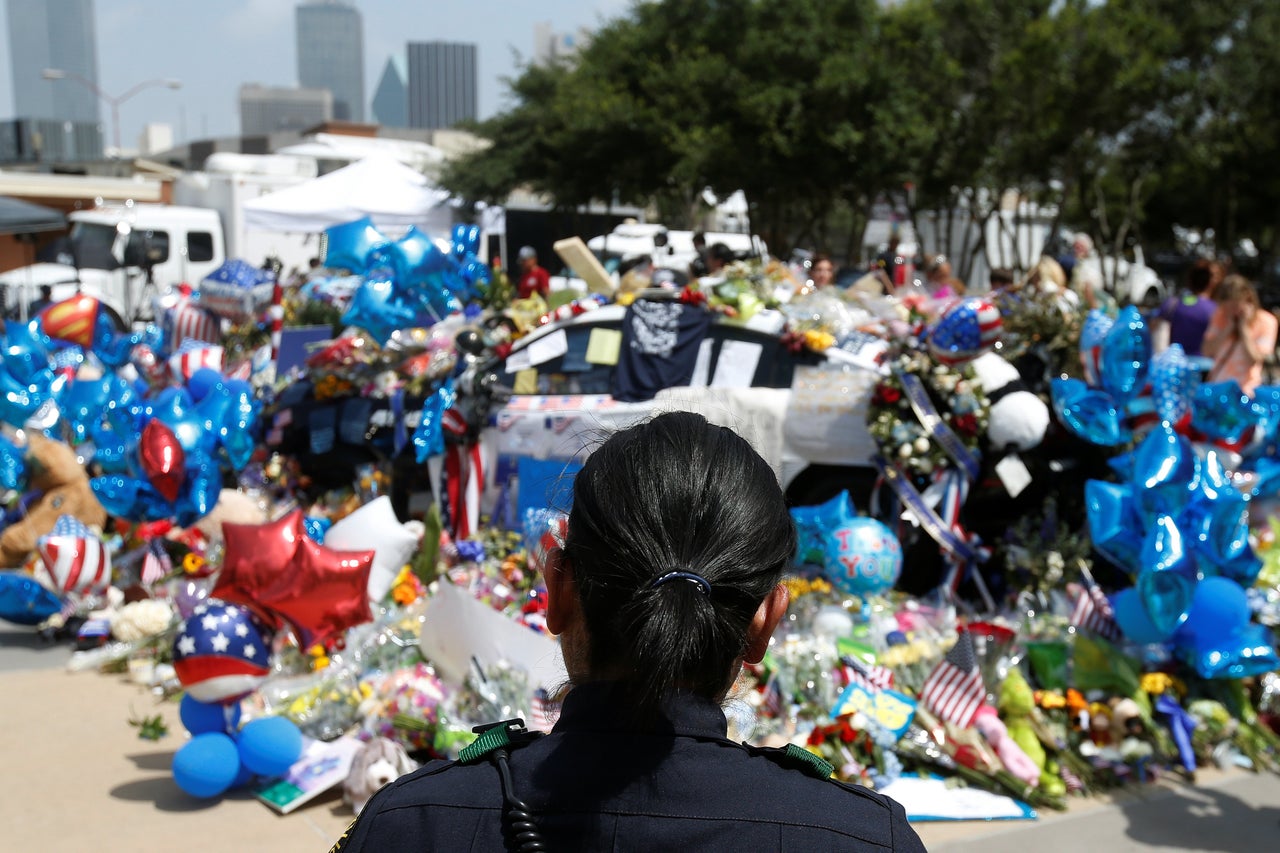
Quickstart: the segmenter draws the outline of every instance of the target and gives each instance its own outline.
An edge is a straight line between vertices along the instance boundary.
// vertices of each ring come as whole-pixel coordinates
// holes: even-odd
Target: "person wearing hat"
[[[530,246],[524,246],[519,250],[518,257],[519,270],[518,295],[521,299],[527,298],[536,293],[545,299],[549,290],[549,272],[538,264],[538,256],[536,250]]]

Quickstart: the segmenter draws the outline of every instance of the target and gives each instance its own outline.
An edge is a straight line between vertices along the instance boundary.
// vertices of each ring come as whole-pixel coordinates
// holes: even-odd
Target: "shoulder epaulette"
[[[789,744],[784,748],[747,746],[750,751],[787,768],[799,770],[813,777],[825,780],[830,779],[835,769],[833,765],[811,752],[794,744]]]

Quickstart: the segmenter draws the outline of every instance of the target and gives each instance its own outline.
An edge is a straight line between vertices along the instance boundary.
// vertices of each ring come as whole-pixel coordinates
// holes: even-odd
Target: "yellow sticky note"
[[[603,365],[616,365],[619,360],[622,338],[621,330],[601,328],[591,329],[585,359],[589,363]]]
[[[538,370],[531,368],[529,369],[521,370],[516,373],[513,391],[518,395],[532,395],[537,394],[538,390],[537,384]]]

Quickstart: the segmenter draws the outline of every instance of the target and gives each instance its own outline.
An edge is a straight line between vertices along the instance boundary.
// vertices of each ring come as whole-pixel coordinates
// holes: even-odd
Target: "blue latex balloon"
[[[1159,630],[1151,620],[1136,589],[1131,588],[1120,591],[1110,598],[1115,620],[1126,638],[1137,644],[1150,644],[1165,643],[1173,633]]]
[[[1086,484],[1086,508],[1091,538],[1096,549],[1118,566],[1135,574],[1142,567],[1141,556],[1142,541],[1135,503],[1130,486],[1090,479]]]
[[[283,775],[301,754],[303,745],[301,732],[293,722],[283,717],[256,718],[240,730],[238,741],[240,761],[253,772],[258,775],[271,777]]]
[[[369,276],[358,289],[342,319],[343,324],[356,326],[365,330],[381,345],[385,345],[391,338],[392,333],[400,329],[413,327],[416,315],[414,308],[397,297],[395,283],[387,276]]]
[[[354,221],[331,227],[325,230],[325,254],[323,260],[325,266],[334,269],[345,269],[355,273],[362,273],[367,270],[370,257],[373,250],[389,243],[387,239],[374,225],[369,216]]]
[[[1233,442],[1241,440],[1249,429],[1255,427],[1264,427],[1270,412],[1265,405],[1259,404],[1243,392],[1235,379],[1222,382],[1200,384],[1192,396],[1192,426],[1212,439]]]
[[[56,595],[24,572],[0,572],[0,618],[21,625],[37,625],[61,610],[62,602]]]
[[[222,381],[222,374],[210,367],[205,367],[193,372],[185,385],[194,403],[200,403],[216,385]]]
[[[194,797],[207,798],[218,796],[229,788],[240,772],[240,761],[235,742],[226,734],[209,732],[195,736],[174,755],[172,769],[175,782],[184,791]]]
[[[1203,679],[1236,679],[1264,674],[1280,668],[1280,659],[1273,645],[1271,632],[1263,625],[1247,624],[1229,635],[1199,642],[1182,649],[1182,656]]]
[[[1185,621],[1177,630],[1176,640],[1181,647],[1191,645],[1202,647],[1220,642],[1242,628],[1250,621],[1250,611],[1246,593],[1237,582],[1221,577],[1210,577],[1204,579],[1195,590]]]
[[[6,438],[0,434],[0,485],[7,489],[18,491],[25,490],[27,483],[27,469],[24,452]]]
[[[222,733],[233,732],[240,719],[241,711],[238,703],[227,705],[201,702],[189,694],[184,694],[179,707],[180,720],[189,733],[196,735],[211,732]]]
[[[1111,447],[1129,441],[1129,431],[1121,425],[1120,412],[1114,399],[1104,391],[1089,388],[1082,380],[1058,378],[1051,382],[1053,408],[1063,424],[1079,437],[1097,445]]]
[[[1191,607],[1197,587],[1198,575],[1196,564],[1174,519],[1168,516],[1160,516],[1146,537],[1141,554],[1142,568],[1136,582],[1136,588],[1153,625],[1162,633],[1170,633],[1183,621]]]
[[[1122,310],[1103,341],[1100,369],[1100,385],[1119,402],[1127,401],[1141,391],[1145,385],[1150,366],[1152,346],[1149,329],[1139,310],[1131,305]]]
[[[886,525],[875,519],[862,517],[851,519],[828,532],[825,559],[825,572],[835,586],[847,593],[855,595],[867,595],[885,591],[891,588],[900,575],[903,563],[903,552],[898,538]]]

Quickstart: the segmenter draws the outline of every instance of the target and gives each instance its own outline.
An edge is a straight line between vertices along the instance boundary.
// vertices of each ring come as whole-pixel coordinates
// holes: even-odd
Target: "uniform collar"
[[[635,731],[628,721],[630,709],[621,689],[615,683],[584,683],[573,688],[565,698],[560,717],[554,727],[553,733],[579,731],[616,732]],[[688,692],[680,692],[669,695],[662,701],[662,717],[640,730],[647,733],[669,734],[724,739],[727,734],[727,722],[721,707],[712,700]]]

